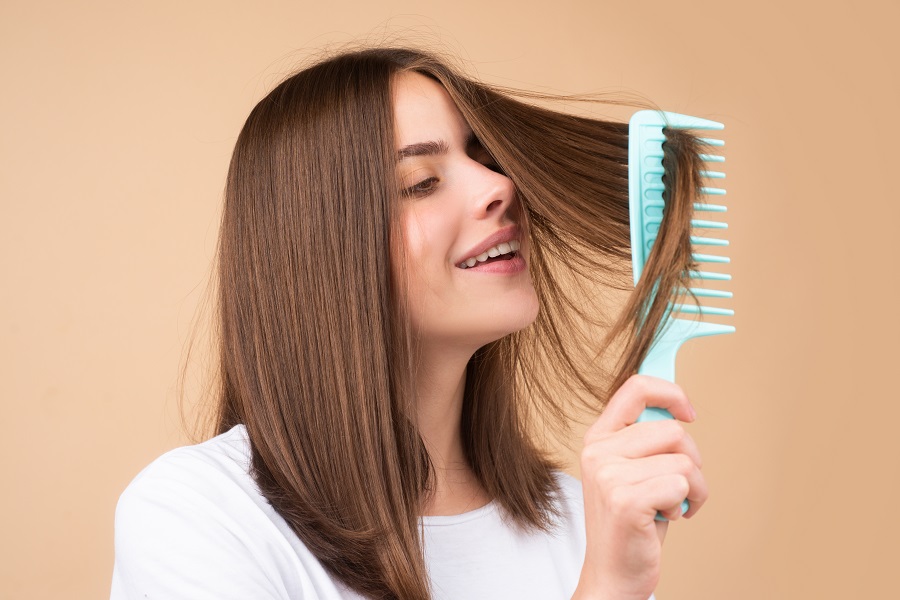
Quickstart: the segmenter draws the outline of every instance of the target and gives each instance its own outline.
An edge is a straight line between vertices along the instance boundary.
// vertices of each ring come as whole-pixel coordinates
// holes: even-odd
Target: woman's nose
[[[507,176],[488,167],[479,164],[480,171],[477,176],[478,183],[473,195],[473,209],[477,218],[484,218],[494,216],[502,216],[511,207],[515,194],[515,188],[513,182]]]

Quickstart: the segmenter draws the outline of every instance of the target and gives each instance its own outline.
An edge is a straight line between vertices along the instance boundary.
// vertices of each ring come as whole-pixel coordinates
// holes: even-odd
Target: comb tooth
[[[702,194],[711,195],[722,196],[726,195],[726,190],[721,188],[707,187],[701,187],[700,190]]]
[[[657,184],[662,185],[662,176],[664,173],[663,169],[658,170],[654,169],[645,171],[644,178],[645,182],[649,184]]]
[[[644,156],[644,168],[656,168],[660,166],[662,162],[663,156],[663,152],[657,152],[645,151]]]
[[[730,263],[730,258],[723,256],[694,253],[692,255],[693,260],[698,263],[708,263],[721,264]]]
[[[691,219],[691,226],[695,228],[720,229],[727,229],[728,227],[727,223],[716,221],[712,221],[697,219]]]
[[[721,163],[725,162],[725,157],[723,156],[708,154],[700,154],[699,156],[702,161],[708,162]]]
[[[720,247],[729,245],[729,241],[724,239],[695,236],[691,236],[690,238],[692,245],[718,246]]]
[[[672,307],[673,311],[691,314],[699,314],[725,316],[734,316],[734,310],[714,307],[680,304],[673,304]]]
[[[665,204],[662,198],[664,187],[661,183],[657,185],[649,185],[645,186],[644,194],[643,195],[645,204],[649,204],[653,203],[663,205]]]
[[[644,208],[643,212],[646,218],[644,220],[648,222],[652,220],[657,222],[661,222],[664,210],[664,206],[662,202],[657,203],[647,203]]]
[[[688,274],[691,279],[696,279],[710,281],[730,281],[732,278],[730,274],[721,273],[704,271],[690,271]]]
[[[701,170],[700,173],[701,176],[711,179],[722,179],[726,178],[726,174],[722,172],[714,171]]]
[[[727,212],[727,207],[723,205],[710,204],[706,203],[694,203],[693,207],[695,211],[701,211],[721,213]]]
[[[728,291],[708,289],[704,288],[697,288],[691,287],[690,292],[694,295],[700,297],[723,298],[733,298],[733,293]]]
[[[726,144],[723,140],[712,138],[699,138],[699,141],[709,146],[714,147],[722,147]]]

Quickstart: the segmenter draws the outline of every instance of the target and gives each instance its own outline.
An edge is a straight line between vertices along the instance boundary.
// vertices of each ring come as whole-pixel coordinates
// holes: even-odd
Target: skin
[[[479,347],[531,324],[538,314],[538,301],[527,268],[516,270],[511,264],[485,269],[461,269],[459,265],[484,239],[519,223],[520,209],[512,182],[494,164],[489,154],[472,140],[471,130],[441,85],[417,73],[404,73],[395,77],[393,94],[398,152],[430,142],[430,152],[398,159],[397,174],[401,190],[407,190],[400,212],[405,251],[394,260],[404,270],[412,322],[420,352],[416,379],[418,422],[436,469],[436,490],[422,511],[427,515],[458,514],[484,505],[490,500],[473,475],[463,455],[460,425],[466,364]],[[668,524],[653,520],[658,510],[671,520],[680,519],[680,503],[686,497],[691,503],[688,518],[701,509],[708,495],[697,447],[679,421],[692,422],[696,415],[683,391],[675,384],[644,376],[633,376],[613,396],[604,412],[586,433],[581,458],[586,520],[587,545],[585,561],[575,596],[578,600],[647,600],[659,581],[662,545]],[[677,420],[634,423],[646,406],[666,407]],[[527,266],[528,242],[522,233],[520,256]]]

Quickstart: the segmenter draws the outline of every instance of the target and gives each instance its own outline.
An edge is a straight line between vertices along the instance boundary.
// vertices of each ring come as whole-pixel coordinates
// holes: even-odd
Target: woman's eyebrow
[[[430,141],[408,145],[399,150],[398,155],[398,160],[402,160],[409,157],[433,155],[445,154],[449,152],[449,145],[443,140]]]
[[[423,156],[440,155],[448,153],[450,149],[449,145],[443,140],[436,140],[412,144],[401,148],[398,152],[398,162],[410,157]],[[480,144],[473,131],[468,133],[464,145],[467,150],[474,146]]]

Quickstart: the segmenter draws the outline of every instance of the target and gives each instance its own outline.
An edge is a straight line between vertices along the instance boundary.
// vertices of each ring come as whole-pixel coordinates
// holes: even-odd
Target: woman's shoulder
[[[235,485],[242,486],[252,480],[250,476],[250,446],[245,427],[238,424],[230,430],[198,444],[176,448],[165,453],[139,472],[123,493],[121,500],[146,493],[187,484],[194,489],[201,489],[206,485],[213,487],[224,485]]]
[[[117,599],[145,597],[190,598],[263,598],[316,597],[292,593],[302,586],[298,575],[284,578],[283,573],[300,573],[298,548],[292,547],[296,539],[258,490],[250,471],[250,449],[245,428],[240,426],[200,444],[175,449],[161,456],[140,472],[120,496],[115,513],[115,563],[112,598]]]
[[[253,479],[250,466],[251,452],[246,430],[241,424],[226,432],[199,444],[177,448],[162,455],[142,470],[121,494],[116,509],[115,521],[117,545],[129,546],[134,539],[144,539],[168,530],[169,535],[196,533],[199,528],[208,527],[204,534],[248,532],[245,523],[279,520]]]
[[[249,471],[249,446],[244,428],[236,428],[205,442],[169,451],[141,471],[122,493],[116,506],[115,529],[116,556],[111,597],[115,600],[153,596],[173,598],[229,596],[227,589],[216,587],[226,570],[234,570],[237,583],[233,588],[247,597],[277,598],[266,577],[259,577],[261,570],[252,564],[252,555],[240,550],[252,540],[251,531],[243,521],[258,521],[259,509],[254,501],[254,486]]]
[[[224,519],[226,514],[236,512],[229,507],[242,498],[251,499],[255,492],[255,486],[249,471],[250,452],[246,432],[241,425],[203,443],[177,448],[162,455],[139,472],[122,493],[117,503],[115,521],[117,547],[130,547],[135,539],[146,540],[148,535],[168,531],[168,535],[178,531],[187,531],[198,522],[197,517]]]

